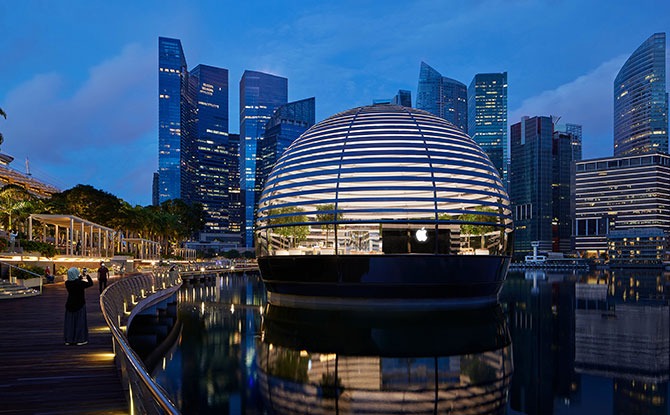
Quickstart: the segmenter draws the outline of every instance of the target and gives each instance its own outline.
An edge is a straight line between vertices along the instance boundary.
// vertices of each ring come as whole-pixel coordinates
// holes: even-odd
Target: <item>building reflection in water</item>
[[[227,413],[231,414],[367,412],[374,413],[486,413],[535,414],[667,414],[670,370],[670,309],[668,301],[668,275],[658,271],[620,270],[578,275],[546,272],[509,275],[500,297],[503,312],[498,308],[465,312],[386,312],[381,315],[343,311],[337,313],[266,306],[263,285],[257,276],[224,277],[208,284],[185,285],[179,293],[179,339],[159,362],[154,374],[185,414]]]
[[[208,283],[185,284],[178,293],[179,309],[178,316],[182,326],[180,338],[166,355],[161,364],[153,373],[154,378],[165,388],[184,414],[260,413],[257,403],[261,399],[254,395],[254,369],[255,338],[259,332],[265,292],[259,277],[253,276],[224,276]]]
[[[666,292],[668,288],[668,277],[659,270],[636,271],[630,270],[597,271],[587,275],[548,273],[510,273],[500,298],[507,312],[514,348],[515,372],[510,387],[510,408],[513,413],[536,414],[564,413],[569,414],[668,414],[668,378],[670,374],[670,314]]]
[[[458,413],[489,414],[504,413],[512,370],[509,333],[500,307],[453,312],[401,311],[379,312],[305,310],[270,305],[264,315],[262,336],[258,348],[258,382],[262,397],[271,413],[283,414],[356,413],[378,414],[395,413]]]

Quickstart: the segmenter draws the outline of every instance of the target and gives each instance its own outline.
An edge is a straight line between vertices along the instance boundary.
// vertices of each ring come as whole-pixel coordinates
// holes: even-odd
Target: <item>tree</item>
[[[324,205],[318,205],[316,210],[323,213],[316,213],[316,218],[319,223],[325,224],[326,228],[326,247],[328,244],[329,236],[329,232],[331,225],[335,230],[336,222],[342,218],[342,213],[332,213],[335,209],[335,204],[326,204]]]
[[[73,215],[101,225],[113,228],[118,228],[122,218],[121,212],[122,212],[123,201],[117,197],[107,192],[95,188],[89,185],[84,185],[80,184],[61,193],[54,194],[48,204],[49,213]]]
[[[0,116],[3,116],[6,120],[6,114],[2,108],[0,108]],[[1,146],[4,141],[4,138],[1,132],[0,134],[0,144]]]
[[[29,213],[30,204],[36,199],[24,187],[14,184],[9,184],[0,188],[0,217],[3,225],[6,230],[12,230],[14,225],[14,221],[12,221],[18,217],[25,216]]]
[[[280,216],[278,217],[274,217],[270,220],[270,224],[273,225],[273,232],[290,239],[291,244],[295,244],[306,239],[306,238],[309,233],[309,227],[306,225],[296,225],[294,224],[307,222],[307,218],[306,215],[295,215],[305,211],[301,208],[291,206],[287,207],[270,209],[269,216]],[[289,225],[287,226],[275,226],[277,225]]]

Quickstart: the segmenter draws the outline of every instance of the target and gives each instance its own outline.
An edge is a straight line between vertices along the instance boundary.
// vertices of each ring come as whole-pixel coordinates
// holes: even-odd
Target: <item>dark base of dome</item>
[[[278,256],[262,257],[258,259],[262,278],[268,291],[268,301],[275,305],[319,308],[402,307],[445,307],[449,308],[478,307],[496,302],[499,291],[505,278],[510,258],[501,256],[429,255],[413,254],[409,255],[328,255],[306,256]]]

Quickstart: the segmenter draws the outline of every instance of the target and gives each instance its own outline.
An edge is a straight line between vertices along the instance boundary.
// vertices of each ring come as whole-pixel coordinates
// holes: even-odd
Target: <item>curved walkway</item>
[[[32,297],[0,300],[0,414],[128,414],[128,406],[117,369],[114,362],[111,335],[100,310],[98,284],[94,279],[94,286],[86,290],[86,295],[89,331],[89,344],[82,346],[65,346],[63,339],[64,309],[67,293],[63,282],[43,285],[43,295]]]

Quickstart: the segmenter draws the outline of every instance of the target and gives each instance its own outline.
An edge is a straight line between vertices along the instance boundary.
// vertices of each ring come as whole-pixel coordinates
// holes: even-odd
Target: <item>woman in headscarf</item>
[[[85,303],[85,289],[92,286],[93,282],[90,276],[86,274],[86,281],[83,280],[78,269],[75,266],[67,270],[67,280],[65,283],[68,293],[66,304],[65,318],[64,323],[64,340],[66,345],[84,345],[88,343],[88,331],[86,310]]]

